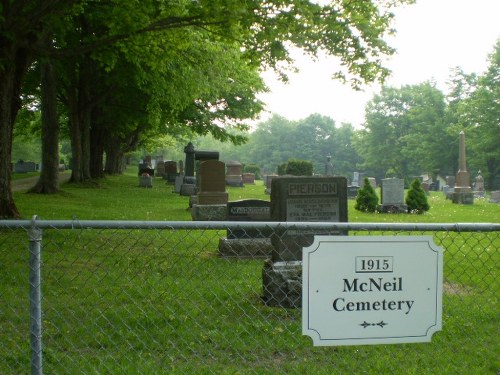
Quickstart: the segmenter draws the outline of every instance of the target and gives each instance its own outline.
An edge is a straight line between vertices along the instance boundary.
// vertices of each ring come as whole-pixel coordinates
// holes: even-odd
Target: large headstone
[[[451,197],[453,203],[464,204],[473,204],[474,200],[474,195],[471,187],[470,180],[470,174],[467,170],[466,166],[465,145],[465,135],[463,131],[459,135],[459,169],[456,175],[455,187]]]
[[[202,205],[226,204],[228,200],[228,194],[225,190],[225,165],[222,161],[216,160],[208,160],[200,163],[200,176],[198,196],[198,200],[197,204]]]
[[[242,164],[238,161],[230,161],[225,165],[227,166],[226,177],[226,183],[228,186],[241,187],[243,186],[242,173]]]
[[[407,213],[407,206],[404,202],[404,180],[397,178],[388,178],[386,179],[382,179],[381,190],[381,204],[379,208],[380,212],[393,213]]]
[[[275,221],[300,222],[347,222],[347,180],[343,177],[305,177],[283,176],[273,178],[271,193],[271,218]],[[312,233],[293,230],[277,229],[271,238],[273,247],[272,258],[265,263],[263,271],[263,286],[264,294],[263,299],[266,304],[287,307],[301,307],[301,272],[302,248],[312,244],[315,234],[342,234],[332,230]]]
[[[219,255],[226,257],[251,258],[270,258],[272,251],[272,245],[270,239],[272,232],[271,230],[248,228],[233,228],[227,231],[227,237],[220,240],[219,245]],[[234,221],[257,222],[266,222],[271,221],[271,217],[270,213],[271,203],[268,201],[256,199],[244,199],[246,200],[232,201],[227,203],[227,221]]]

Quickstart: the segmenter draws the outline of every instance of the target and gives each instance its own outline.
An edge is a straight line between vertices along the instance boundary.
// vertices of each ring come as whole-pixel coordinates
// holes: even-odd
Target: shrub
[[[375,191],[369,181],[365,176],[363,185],[358,191],[356,199],[355,208],[356,210],[364,212],[375,212],[377,209],[378,201],[378,197]]]
[[[280,165],[277,168],[277,173],[280,177],[281,176],[286,174],[287,163],[284,163]]]
[[[411,213],[423,214],[424,212],[429,210],[430,208],[429,204],[428,204],[426,192],[422,188],[420,180],[417,177],[412,183],[407,193],[405,201],[407,205],[408,212]]]
[[[313,174],[313,163],[309,161],[293,159],[290,159],[286,165],[286,174],[296,176],[312,176]]]

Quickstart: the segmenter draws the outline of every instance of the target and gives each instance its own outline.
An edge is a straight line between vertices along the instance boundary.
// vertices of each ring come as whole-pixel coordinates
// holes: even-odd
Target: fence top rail
[[[414,231],[442,231],[465,232],[474,231],[489,232],[500,231],[500,223],[379,223],[311,222],[255,222],[233,221],[135,221],[113,220],[39,220],[34,216],[32,220],[0,220],[0,228],[16,228],[65,229],[208,229],[221,230],[237,228],[251,228],[262,229],[267,228],[276,229],[297,228],[341,230],[391,230]]]

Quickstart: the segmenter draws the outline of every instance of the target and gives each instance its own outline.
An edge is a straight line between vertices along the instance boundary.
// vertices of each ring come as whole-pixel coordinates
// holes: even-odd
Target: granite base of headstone
[[[139,176],[139,186],[141,187],[152,188],[152,177],[153,176],[145,174],[147,175],[143,175]]]
[[[379,212],[386,213],[407,213],[408,209],[407,205],[404,202],[404,180],[397,178],[388,178],[382,180],[381,189],[381,203],[378,208]]]
[[[347,222],[347,180],[343,177],[326,176],[318,177],[305,177],[284,176],[273,178],[271,192],[271,218],[275,221],[300,222]],[[306,230],[290,227],[286,228],[277,228],[271,237],[271,241],[273,248],[270,260],[263,267],[263,300],[267,305],[293,308],[301,306],[301,277],[302,248],[311,245],[314,240],[314,235],[339,235],[344,233],[330,229],[320,230],[316,229]]]
[[[182,175],[178,175],[180,176],[176,176],[175,182],[174,184],[174,188],[173,192],[180,194],[178,193],[180,193],[183,182],[184,176]]]
[[[347,195],[348,199],[355,199],[357,196],[358,191],[360,188],[360,186],[353,185],[349,185],[347,188]]]
[[[271,195],[272,182],[273,178],[278,177],[277,175],[267,175],[265,176],[264,176],[265,194],[270,195]]]
[[[454,187],[453,187],[446,185],[444,186],[443,187],[443,193],[445,197],[445,199],[450,199],[451,201],[451,196],[454,190]]]
[[[227,210],[225,204],[211,204],[209,205],[193,204],[191,208],[191,215],[193,221],[225,221],[227,218]]]
[[[263,302],[269,306],[276,306],[290,308],[300,308],[302,303],[302,261],[278,261],[274,262],[270,259],[265,262],[262,273],[263,285]]]
[[[191,196],[196,194],[196,178],[193,176],[184,176],[180,191],[180,195],[185,196]]]
[[[453,203],[460,204],[473,204],[474,202],[474,194],[471,190],[471,188],[464,188],[463,190],[460,188],[455,187],[453,192],[451,195],[451,200]]]
[[[249,258],[270,258],[272,253],[272,246],[270,238],[273,230],[270,229],[247,228],[234,228],[228,229],[226,238],[221,238],[219,242],[219,256],[224,257]],[[260,222],[271,221],[270,210],[270,202],[268,201],[253,199],[248,199],[244,200],[234,201],[227,203],[227,221]]]
[[[489,202],[492,203],[500,203],[500,191],[491,191],[491,196]]]

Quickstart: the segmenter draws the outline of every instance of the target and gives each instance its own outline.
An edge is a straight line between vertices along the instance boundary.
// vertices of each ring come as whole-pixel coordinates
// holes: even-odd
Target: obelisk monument
[[[466,164],[465,147],[465,135],[462,130],[459,135],[459,168],[457,174],[456,173],[455,187],[451,197],[453,203],[466,204],[473,204],[474,197],[470,183],[470,174],[467,170]]]

